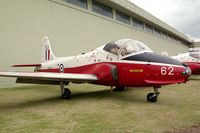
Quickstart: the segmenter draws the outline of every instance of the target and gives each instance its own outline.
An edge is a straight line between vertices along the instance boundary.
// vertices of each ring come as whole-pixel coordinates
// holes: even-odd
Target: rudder
[[[44,62],[55,59],[56,57],[53,53],[52,49],[51,48],[50,42],[47,36],[43,38],[42,41],[42,55],[41,62]]]

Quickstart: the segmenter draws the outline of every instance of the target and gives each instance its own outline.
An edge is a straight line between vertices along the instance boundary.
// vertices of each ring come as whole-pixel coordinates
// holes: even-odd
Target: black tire
[[[157,100],[157,95],[156,97],[155,93],[148,93],[147,97],[147,101],[150,102],[156,102]]]
[[[62,95],[63,98],[66,99],[71,99],[71,92],[67,87],[66,89],[65,87],[64,92]]]
[[[118,92],[124,91],[125,89],[125,87],[120,87],[118,86],[114,88],[113,91]]]

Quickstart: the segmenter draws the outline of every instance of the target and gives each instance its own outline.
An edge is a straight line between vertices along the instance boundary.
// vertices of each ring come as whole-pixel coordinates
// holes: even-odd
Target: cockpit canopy
[[[144,44],[141,42],[135,40],[129,39],[121,39],[123,40],[119,40],[110,42],[104,46],[103,50],[104,50],[118,56],[125,56],[136,53],[143,52],[152,52],[152,50]]]

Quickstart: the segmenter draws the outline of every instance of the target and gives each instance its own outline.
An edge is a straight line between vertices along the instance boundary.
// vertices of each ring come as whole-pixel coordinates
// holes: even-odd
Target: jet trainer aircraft
[[[188,65],[192,71],[192,74],[195,75],[199,75],[200,73],[200,48],[190,48],[188,53],[180,54],[176,56],[171,57],[178,60],[179,60],[179,61],[184,63]]]
[[[42,63],[38,64],[33,64],[15,65],[12,67],[35,67],[34,72],[18,72],[0,71],[0,76],[11,77],[17,77],[16,83],[44,84],[60,85],[62,97],[66,99],[70,99],[71,95],[71,91],[67,88],[63,87],[71,82],[74,83],[90,83],[100,85],[110,86],[112,90],[113,89],[118,91],[122,90],[126,87],[153,87],[155,92],[147,94],[147,102],[156,102],[158,97],[159,93],[158,89],[163,85],[173,84],[178,83],[185,83],[188,79],[191,73],[191,69],[178,61],[169,57],[165,56],[155,53],[143,43],[135,40],[129,39],[123,39],[115,41],[110,42],[98,48],[87,53],[75,56],[67,57],[56,57],[53,53],[49,42],[48,37],[43,37],[43,44]]]

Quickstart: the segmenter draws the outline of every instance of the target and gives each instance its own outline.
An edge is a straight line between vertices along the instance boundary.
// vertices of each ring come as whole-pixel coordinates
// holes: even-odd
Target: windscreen
[[[120,56],[127,56],[127,55],[136,53],[143,52],[151,51],[151,49],[146,46],[146,45],[141,42],[135,40],[127,39],[123,39],[121,40],[110,42],[104,46],[103,50],[104,50],[112,54]]]

